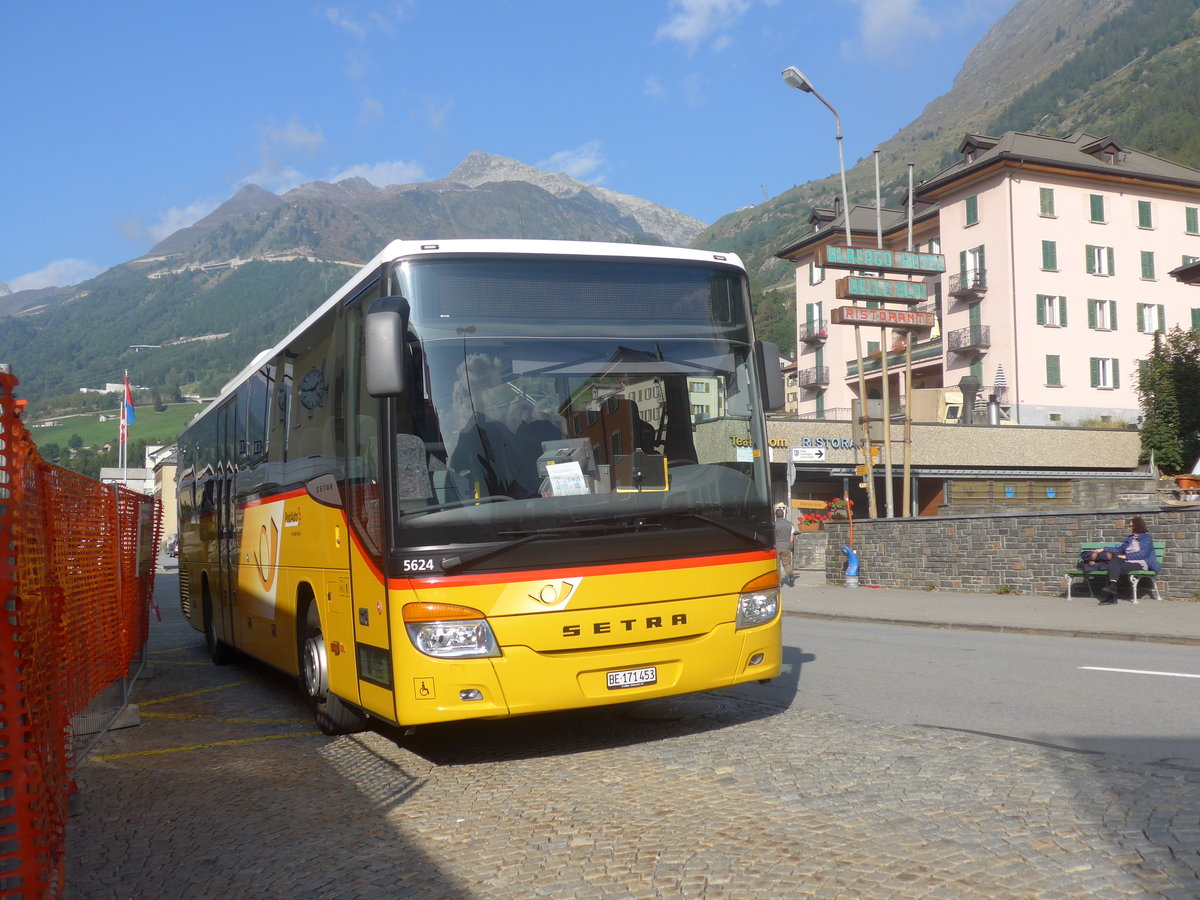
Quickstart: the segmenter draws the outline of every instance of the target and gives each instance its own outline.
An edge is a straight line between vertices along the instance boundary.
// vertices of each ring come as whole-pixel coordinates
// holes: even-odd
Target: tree
[[[1141,434],[1141,460],[1146,463],[1153,452],[1155,464],[1167,474],[1182,472],[1200,457],[1200,332],[1173,327],[1167,334],[1156,333],[1154,348],[1139,373],[1137,389],[1144,416]]]

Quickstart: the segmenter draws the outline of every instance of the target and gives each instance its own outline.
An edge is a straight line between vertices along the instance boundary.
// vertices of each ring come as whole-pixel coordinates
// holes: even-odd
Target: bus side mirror
[[[777,345],[766,341],[756,341],[757,357],[760,368],[758,373],[762,389],[763,409],[769,412],[782,409],[786,403],[784,380]]]
[[[365,360],[365,378],[367,392],[373,397],[383,397],[399,395],[405,390],[405,337],[409,323],[410,307],[407,299],[401,296],[378,298],[371,303],[366,314],[364,328]]]

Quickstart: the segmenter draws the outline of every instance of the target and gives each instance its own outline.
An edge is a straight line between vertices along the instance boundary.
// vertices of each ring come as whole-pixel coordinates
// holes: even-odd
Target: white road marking
[[[1200,678],[1200,674],[1169,672],[1115,668],[1092,666],[1081,666],[1080,669],[1086,670],[1110,672],[1129,674],[1187,678]]]

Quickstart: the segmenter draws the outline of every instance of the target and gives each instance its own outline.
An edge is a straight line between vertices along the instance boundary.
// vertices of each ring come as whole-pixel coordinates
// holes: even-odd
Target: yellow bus
[[[660,247],[555,241],[394,241],[284,339],[254,360],[188,425],[179,438],[180,606],[218,664],[241,652],[297,676],[320,727],[329,735],[361,730],[373,719],[401,726],[536,713],[680,694],[773,678],[781,667],[781,624],[764,411],[783,406],[776,348],[754,340],[747,275],[734,255]]]

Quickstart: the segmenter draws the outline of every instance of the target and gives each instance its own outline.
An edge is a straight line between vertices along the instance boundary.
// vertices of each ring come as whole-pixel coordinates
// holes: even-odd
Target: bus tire
[[[212,611],[212,602],[210,593],[206,583],[203,594],[202,607],[204,634],[206,648],[212,662],[216,665],[225,665],[233,661],[236,656],[236,651],[229,645],[217,637]]]
[[[366,718],[357,710],[329,691],[326,643],[323,637],[317,605],[311,601],[307,604],[300,650],[300,682],[308,705],[320,730],[327,735],[342,735],[364,731],[367,726]]]

